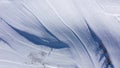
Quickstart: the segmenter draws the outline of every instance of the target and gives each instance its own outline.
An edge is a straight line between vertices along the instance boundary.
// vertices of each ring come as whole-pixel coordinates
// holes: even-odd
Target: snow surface
[[[119,32],[120,26],[120,1],[118,0],[0,0],[0,68],[120,68],[120,30]]]

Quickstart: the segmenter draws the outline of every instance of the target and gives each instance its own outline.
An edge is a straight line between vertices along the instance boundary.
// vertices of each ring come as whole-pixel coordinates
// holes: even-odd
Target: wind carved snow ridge
[[[58,12],[57,14],[57,12],[53,5],[47,0],[47,2],[51,7],[52,9],[55,13],[60,19],[63,23],[73,34],[79,41],[80,42],[87,53],[91,61],[91,63],[93,64],[94,68],[95,66],[92,59],[86,46],[77,35],[66,23],[65,25],[65,22],[61,16],[60,16]]]
[[[94,67],[95,67],[94,63],[87,48],[86,46],[82,41],[77,35],[74,31],[75,30],[71,30],[73,29],[71,28],[66,24],[65,23],[64,19],[61,17],[52,4],[47,0],[47,2],[51,7],[52,9],[55,13],[60,19],[65,26],[72,32],[70,33],[74,33],[72,34],[78,39],[76,40],[80,40],[79,41],[82,45],[82,46],[85,50],[88,55],[89,58],[93,66]]]
[[[68,28],[70,30],[79,41],[81,43],[88,55],[90,60],[91,60],[91,62],[95,68],[95,66],[94,63],[92,59],[88,50],[86,46],[77,35],[71,28],[70,29],[69,26],[68,26],[65,24],[63,24],[67,27],[68,27]]]
[[[49,31],[43,26],[43,27],[47,33],[51,35],[52,36],[57,39],[57,41],[53,41],[48,38],[40,38],[34,35],[23,31],[16,28],[12,26],[6,22],[8,25],[18,33],[27,39],[31,42],[38,45],[42,45],[52,48],[58,48],[56,49],[63,48],[68,48],[69,46],[65,43],[61,41],[58,39],[56,38],[58,37],[56,37]],[[56,45],[57,45],[57,46],[56,47]]]
[[[38,63],[41,63],[41,62],[45,57],[43,56],[43,58],[39,58],[39,57],[37,57],[37,53],[33,53],[33,56],[31,56],[32,57],[31,59],[32,59],[32,61],[33,63],[37,63],[38,62]],[[42,43],[40,43],[40,46],[42,44],[43,45],[49,46],[50,48],[55,48],[55,49],[58,49],[58,48],[52,46],[50,46],[46,44],[47,42],[42,41]],[[10,25],[5,21],[2,19],[4,22],[5,23],[10,26],[9,27],[11,27],[14,30],[21,35],[19,32],[19,30],[11,26],[11,25]],[[58,45],[58,43],[61,43],[62,44],[61,42],[57,42],[57,43],[55,41],[56,45]],[[49,56],[52,51],[49,51],[49,54],[46,55]],[[59,48],[64,48],[64,47],[59,47]],[[47,67],[47,64],[44,65]],[[14,63],[17,63],[17,62],[14,62]],[[27,34],[29,36],[29,34]],[[53,42],[54,45],[54,42]],[[29,54],[30,55],[31,53]],[[36,61],[34,62],[34,61]],[[21,31],[22,32],[22,31]],[[24,32],[23,33],[24,33]],[[23,36],[23,35],[22,36]],[[31,35],[30,36],[31,36]],[[25,38],[26,38],[26,37]],[[36,38],[36,37],[35,38]],[[28,39],[29,39],[29,38]],[[34,39],[34,38],[33,39]],[[1,39],[2,40],[2,39]],[[48,41],[49,41],[49,40]],[[51,41],[51,40],[50,41]],[[41,42],[41,41],[40,42]],[[64,44],[64,43],[63,43]],[[39,45],[39,44],[38,44]],[[52,45],[52,44],[51,44]],[[35,54],[35,55],[34,55]],[[37,60],[36,59],[37,59]],[[12,61],[11,61],[12,62]],[[26,62],[25,62],[26,63]],[[28,63],[27,63],[28,64]],[[61,67],[62,67],[62,66]]]
[[[10,48],[14,50],[14,48],[10,45],[12,44],[10,44],[5,40],[3,40],[5,39],[0,37],[0,41],[2,41],[7,44]],[[7,22],[0,17],[0,20],[5,22],[6,24]]]
[[[40,38],[36,36],[23,31],[21,31],[13,27],[12,28],[21,35],[28,39],[30,41],[34,43],[35,44],[39,45],[43,45],[53,48],[61,48],[68,47],[68,45],[60,41],[52,41],[49,39],[40,39]],[[49,32],[48,31],[48,33],[49,33]],[[48,41],[48,42],[47,43],[47,41]],[[59,44],[58,45],[58,43],[59,43]],[[57,45],[57,46],[56,47],[56,45]]]
[[[100,56],[99,61],[99,62],[103,59],[104,61],[105,62],[101,65],[103,65],[102,68],[114,68],[114,65],[113,65],[108,52],[101,40],[90,27],[87,23],[87,21],[85,20],[89,30],[91,34],[91,35],[96,43],[97,47],[95,51],[98,57],[99,56]],[[102,58],[106,58],[104,59]]]

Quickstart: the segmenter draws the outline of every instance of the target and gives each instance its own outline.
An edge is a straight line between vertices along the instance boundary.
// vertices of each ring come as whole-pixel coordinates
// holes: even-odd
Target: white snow
[[[119,32],[120,26],[120,1],[118,0],[66,0],[0,0],[0,68],[108,68],[112,65],[115,66],[110,68],[119,68],[120,68],[119,62],[120,62],[120,31]],[[15,29],[22,31],[35,36],[41,39],[42,41],[50,44],[52,42],[58,42],[56,46],[62,42],[63,42],[69,46],[70,47],[62,48],[54,48],[50,47],[45,44],[37,44],[33,43],[23,36],[18,32]],[[101,41],[101,43],[96,39],[92,36],[92,31],[89,30],[91,29],[98,36]],[[101,56],[103,56],[101,60],[99,60]],[[101,49],[100,51],[97,49]]]

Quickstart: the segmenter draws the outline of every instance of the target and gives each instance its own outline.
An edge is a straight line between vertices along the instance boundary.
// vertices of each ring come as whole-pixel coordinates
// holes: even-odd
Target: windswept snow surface
[[[120,1],[118,0],[0,0],[0,68],[120,68]]]

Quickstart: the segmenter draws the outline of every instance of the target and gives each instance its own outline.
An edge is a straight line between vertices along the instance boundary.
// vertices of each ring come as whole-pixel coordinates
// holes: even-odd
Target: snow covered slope
[[[120,30],[119,32],[120,26],[120,1],[118,0],[65,0],[0,0],[0,68],[120,68]]]

